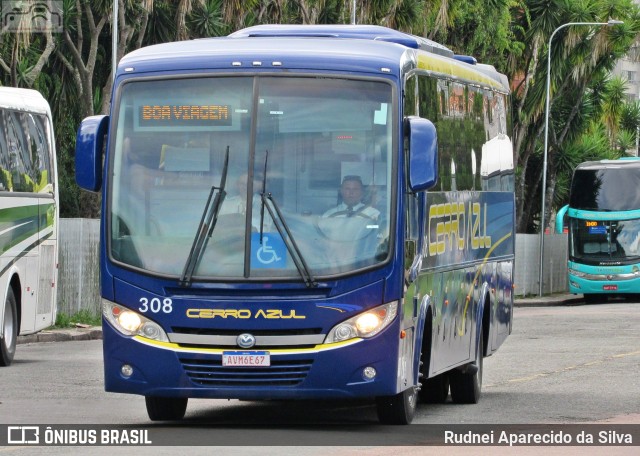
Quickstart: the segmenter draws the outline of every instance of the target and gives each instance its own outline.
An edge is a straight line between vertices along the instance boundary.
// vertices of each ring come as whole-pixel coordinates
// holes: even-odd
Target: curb
[[[555,306],[561,306],[583,304],[584,300],[582,295],[576,295],[566,294],[568,295],[547,296],[528,298],[514,299],[514,307],[532,307]]]
[[[23,336],[18,336],[17,340],[17,344],[39,343],[88,340],[95,340],[102,339],[102,329],[99,327],[92,327],[85,329],[71,329],[49,330],[44,330],[37,333]]]

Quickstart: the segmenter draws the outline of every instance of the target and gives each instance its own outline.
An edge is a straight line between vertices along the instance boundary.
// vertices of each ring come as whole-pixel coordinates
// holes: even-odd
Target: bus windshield
[[[617,211],[632,210],[640,208],[640,192],[635,191],[640,187],[640,174],[637,167],[608,167],[596,169],[577,169],[574,173],[571,190],[570,207],[576,209],[598,211]]]
[[[626,262],[635,263],[640,259],[640,219],[636,219],[620,221],[594,221],[571,218],[570,222],[572,227],[572,232],[570,252],[574,260],[578,260],[586,264],[595,264],[615,262],[622,264]]]
[[[116,113],[111,170],[113,178],[108,200],[110,221],[109,252],[114,262],[159,275],[180,277],[199,229],[208,230],[193,276],[195,280],[301,278],[293,252],[297,251],[314,277],[335,275],[380,264],[388,259],[391,212],[393,120],[392,85],[382,81],[305,77],[248,77],[206,77],[131,81],[122,85]],[[200,227],[208,198],[220,192],[221,204],[211,226]],[[224,170],[226,174],[225,189],[219,188]],[[290,247],[292,238],[297,248]]]

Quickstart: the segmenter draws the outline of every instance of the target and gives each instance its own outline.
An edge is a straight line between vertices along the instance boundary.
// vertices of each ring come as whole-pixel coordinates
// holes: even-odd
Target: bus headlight
[[[569,275],[572,275],[576,277],[582,278],[586,277],[587,274],[584,273],[573,269],[569,269],[568,272]]]
[[[358,337],[365,338],[369,338],[374,336],[380,332],[392,322],[397,314],[398,303],[396,301],[377,307],[361,314],[355,316],[333,327],[329,332],[324,343],[331,343],[338,342]]]
[[[103,315],[119,332],[125,335],[132,336],[138,335],[144,337],[160,341],[168,342],[168,338],[164,330],[158,324],[138,313],[109,301],[103,300]]]

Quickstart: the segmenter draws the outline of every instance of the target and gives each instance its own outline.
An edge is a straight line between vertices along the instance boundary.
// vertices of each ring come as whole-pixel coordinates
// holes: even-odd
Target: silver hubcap
[[[7,349],[11,351],[13,343],[14,336],[13,317],[13,310],[9,302],[6,302],[5,305],[4,319],[3,330],[3,335]]]

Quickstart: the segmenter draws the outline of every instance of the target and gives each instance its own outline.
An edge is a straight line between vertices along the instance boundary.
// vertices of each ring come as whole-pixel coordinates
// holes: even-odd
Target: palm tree
[[[609,133],[609,137],[612,145],[616,142],[621,118],[625,103],[627,86],[626,80],[619,76],[609,78],[606,84],[606,97],[603,104],[602,121],[607,128]]]
[[[547,53],[551,51],[551,106],[549,128],[548,178],[546,207],[551,211],[559,167],[556,162],[559,151],[589,125],[581,116],[585,96],[589,94],[591,85],[612,68],[615,61],[627,51],[640,27],[638,8],[628,0],[590,0],[582,2],[565,2],[561,0],[528,0],[530,22],[527,29],[526,40],[528,52],[540,49],[538,57],[528,54],[528,66],[521,69],[530,85],[524,97],[516,100],[521,109],[515,123],[516,157],[520,171],[518,195],[518,229],[522,230],[531,225],[533,214],[530,207],[525,207],[524,202],[533,199],[539,190],[540,174],[539,169],[528,169],[529,161],[537,149],[544,127],[545,83],[547,70]],[[612,27],[568,27],[558,32],[555,36],[550,49],[545,49],[548,38],[557,27],[568,22],[606,22],[613,12],[626,23],[622,26]],[[528,177],[529,173],[535,174],[537,178]]]

